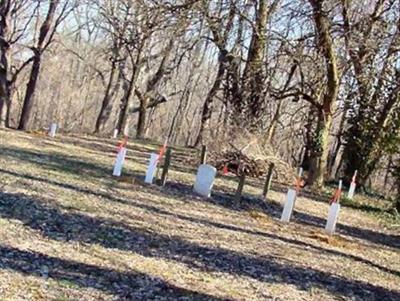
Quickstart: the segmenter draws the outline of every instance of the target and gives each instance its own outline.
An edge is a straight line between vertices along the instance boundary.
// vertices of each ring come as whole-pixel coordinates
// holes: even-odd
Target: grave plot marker
[[[301,168],[300,167],[299,173],[296,179],[296,187],[295,189],[289,188],[286,198],[286,200],[283,211],[281,217],[281,221],[284,222],[289,222],[292,215],[293,209],[294,209],[297,196],[299,194],[300,190],[301,178],[303,173],[303,169]]]
[[[114,166],[113,172],[113,176],[117,176],[117,177],[121,176],[121,174],[127,151],[126,147],[128,138],[127,135],[122,142],[118,145],[117,149],[117,153],[116,160]]]
[[[156,171],[159,155],[155,153],[151,153],[150,158],[149,164],[147,170],[145,180],[146,183],[151,184],[153,183],[153,179]]]
[[[167,179],[170,163],[171,159],[171,155],[172,151],[171,148],[167,148],[167,149],[164,162],[161,178],[160,184],[161,186],[165,186]]]
[[[194,186],[194,191],[199,194],[206,197],[210,197],[215,178],[217,172],[216,168],[210,165],[206,164],[201,164],[203,165],[200,165],[197,172],[196,179]]]
[[[274,163],[270,163],[268,169],[266,177],[266,179],[263,190],[263,194],[262,194],[265,201],[267,199],[267,195],[270,189],[272,180],[273,170],[275,166]]]
[[[235,196],[235,200],[238,202],[240,202],[243,190],[245,183],[246,176],[244,172],[240,175],[237,190]]]
[[[339,215],[340,209],[340,200],[342,189],[342,180],[340,180],[339,183],[338,187],[334,193],[333,197],[331,201],[331,205],[329,209],[327,221],[325,228],[325,232],[331,235],[334,234]]]
[[[49,132],[49,136],[53,138],[55,137],[57,129],[57,123],[51,123]]]
[[[347,197],[350,199],[352,199],[354,196],[356,188],[356,184],[357,170],[356,170],[352,178],[352,182],[351,182]]]
[[[157,167],[158,162],[160,161],[164,154],[167,148],[168,138],[165,141],[158,154],[154,153],[151,153],[150,159],[146,174],[145,181],[146,183],[151,184],[153,183],[153,181]]]

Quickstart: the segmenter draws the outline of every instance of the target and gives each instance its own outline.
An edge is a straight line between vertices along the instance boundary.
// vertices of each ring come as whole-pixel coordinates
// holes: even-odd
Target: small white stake
[[[117,155],[115,165],[114,164],[113,176],[121,176],[122,168],[124,163],[127,150],[125,147],[122,147],[119,151]]]
[[[357,170],[356,170],[353,176],[352,181],[350,185],[350,186],[347,197],[350,199],[352,199],[354,196],[356,188],[356,182]]]
[[[158,159],[159,155],[155,153],[151,153],[150,159],[146,174],[145,181],[146,183],[151,184],[153,183],[153,180],[155,172],[157,167]]]
[[[57,129],[57,125],[56,123],[52,123],[50,126],[49,136],[53,138],[55,137]]]
[[[347,199],[352,199],[354,196],[356,187],[356,183],[353,183],[353,181],[350,185],[350,186],[347,197],[349,198]]]
[[[118,135],[118,129],[114,129],[113,136],[114,139],[116,139]]]
[[[330,207],[328,215],[328,217],[325,229],[326,233],[330,234],[331,235],[335,232],[336,224],[338,220],[340,209],[340,204],[336,202],[334,202]]]
[[[328,217],[327,222],[325,228],[326,233],[327,233],[331,235],[335,232],[336,225],[338,220],[340,209],[340,203],[339,205],[342,187],[342,180],[339,181],[338,189],[335,193],[333,200],[333,202],[330,207],[328,214]]]
[[[293,211],[296,198],[296,191],[293,189],[289,189],[286,198],[286,200],[282,214],[281,219],[282,222],[289,222]]]
[[[301,178],[303,174],[303,169],[301,166],[299,169],[298,177]]]

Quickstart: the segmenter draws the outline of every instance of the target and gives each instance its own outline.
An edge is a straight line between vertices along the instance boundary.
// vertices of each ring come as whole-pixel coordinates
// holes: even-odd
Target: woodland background
[[[400,0],[181,0],[81,0],[0,0],[0,127],[11,127],[23,130],[43,129],[56,121],[64,132],[110,135],[115,128],[130,137],[147,138],[162,141],[167,137],[172,144],[197,147],[203,144],[229,145],[229,140],[242,133],[256,138],[258,144],[270,149],[272,154],[294,166],[303,165],[307,171],[307,183],[318,187],[329,181],[343,178],[347,185],[357,169],[359,186],[397,199],[400,206]]]

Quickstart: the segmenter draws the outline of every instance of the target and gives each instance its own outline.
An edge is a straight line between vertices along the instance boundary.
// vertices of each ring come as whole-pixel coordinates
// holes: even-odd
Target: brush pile
[[[283,183],[292,183],[295,176],[295,170],[287,163],[278,156],[276,152],[270,144],[261,143],[259,139],[253,135],[239,130],[232,132],[227,139],[218,139],[219,143],[211,144],[209,148],[209,163],[217,168],[218,171],[224,173],[229,172],[239,176],[243,174],[249,177],[258,178],[263,178],[266,174],[270,163],[274,163],[274,180]]]
[[[218,170],[225,170],[229,172],[233,173],[239,176],[243,174],[243,173],[247,176],[253,177],[257,178],[262,176],[266,173],[268,164],[265,160],[259,159],[254,159],[250,157],[239,151],[227,151],[220,154],[217,159],[215,165]]]

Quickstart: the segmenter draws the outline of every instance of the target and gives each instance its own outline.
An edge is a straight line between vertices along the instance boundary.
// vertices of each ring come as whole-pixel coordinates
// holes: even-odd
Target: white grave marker
[[[50,126],[49,136],[53,138],[55,137],[57,129],[57,125],[56,123],[52,123]]]
[[[118,135],[118,129],[114,129],[113,136],[114,139],[116,139]]]
[[[304,170],[300,166],[298,175],[296,179],[296,189],[289,189],[286,197],[286,201],[284,207],[281,217],[281,221],[284,222],[289,222],[294,208],[297,196],[297,193],[300,191],[301,179]]]
[[[293,189],[289,189],[287,194],[286,199],[285,205],[282,213],[281,220],[283,222],[289,222],[293,211],[296,198],[296,191]]]
[[[340,203],[339,205],[342,186],[342,180],[340,180],[338,189],[335,193],[335,195],[332,203],[329,210],[327,222],[325,228],[326,233],[330,234],[331,236],[335,231],[336,225],[338,220],[340,209]]]
[[[121,147],[117,155],[115,165],[114,164],[113,176],[121,176],[122,168],[124,163],[127,150],[125,147]]]
[[[157,166],[159,155],[155,153],[151,153],[150,160],[147,170],[145,180],[146,183],[151,184],[153,183],[153,180]]]
[[[350,186],[347,197],[350,199],[352,199],[354,196],[356,187],[356,183],[352,182],[350,185]]]
[[[356,180],[357,172],[356,170],[353,176],[352,181],[353,182],[351,182],[347,197],[350,199],[352,199],[354,197],[356,186]]]
[[[326,232],[331,235],[335,232],[336,224],[337,223],[340,210],[340,204],[336,202],[331,204],[328,215],[328,218],[325,229]]]
[[[195,192],[201,195],[206,197],[210,197],[215,178],[217,171],[213,166],[207,164],[203,164],[199,166],[196,177],[196,181],[194,185],[194,188]]]

